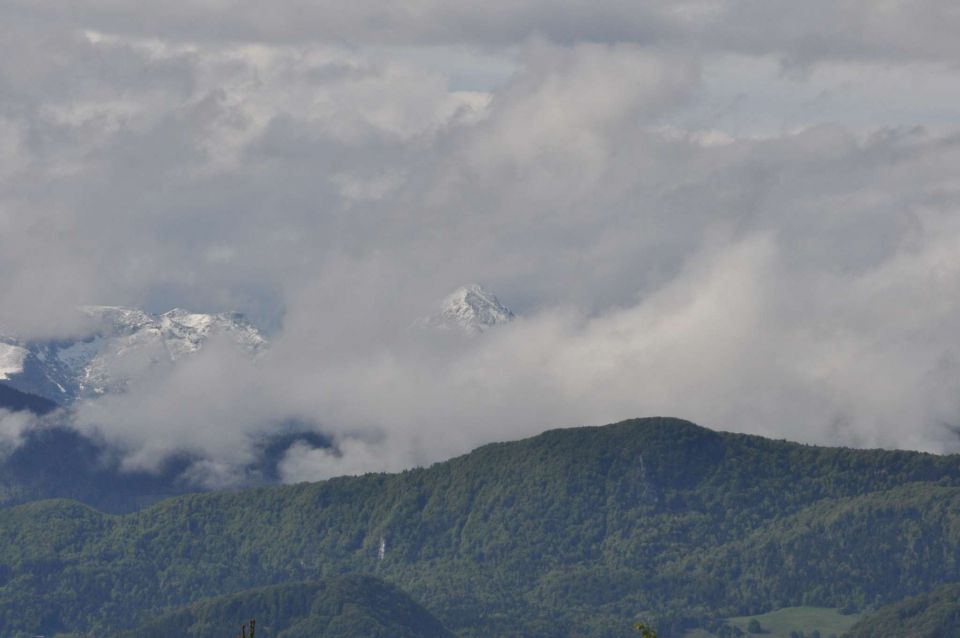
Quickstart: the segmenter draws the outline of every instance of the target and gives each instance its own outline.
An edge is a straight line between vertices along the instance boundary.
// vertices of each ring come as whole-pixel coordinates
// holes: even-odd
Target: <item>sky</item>
[[[946,0],[682,0],[671,3],[630,0],[353,1],[170,0],[163,2],[0,0],[0,327],[27,340],[69,337],[83,330],[73,309],[84,304],[243,312],[270,336],[271,349],[253,361],[222,343],[128,391],[78,406],[73,425],[117,445],[129,468],[157,468],[168,455],[185,451],[204,459],[193,468],[200,483],[229,485],[262,436],[294,422],[331,437],[333,450],[296,445],[281,465],[289,482],[428,464],[492,441],[520,438],[548,429],[656,415],[678,416],[713,428],[821,444],[957,452],[960,416],[960,39],[960,7]],[[476,281],[494,292],[520,319],[475,338],[428,334],[411,327],[454,288]],[[4,416],[0,431],[21,433],[30,425]]]

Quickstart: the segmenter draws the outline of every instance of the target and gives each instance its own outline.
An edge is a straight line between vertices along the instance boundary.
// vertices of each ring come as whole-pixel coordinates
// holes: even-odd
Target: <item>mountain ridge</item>
[[[13,388],[66,406],[79,398],[90,398],[113,392],[122,392],[130,382],[160,365],[170,365],[199,351],[210,338],[223,337],[235,346],[253,355],[267,346],[267,340],[239,313],[196,313],[178,308],[156,315],[139,309],[116,306],[82,306],[78,309],[91,322],[88,330],[76,338],[48,340],[23,340],[14,335],[0,335],[0,381]]]
[[[395,474],[371,474],[296,485],[174,497],[133,514],[112,518],[64,501],[30,503],[0,512],[0,623],[21,632],[50,633],[77,628],[101,634],[118,629],[117,623],[153,617],[165,607],[275,583],[307,580],[338,573],[373,573],[409,593],[461,637],[493,635],[556,638],[559,626],[573,636],[621,636],[637,616],[653,620],[664,637],[718,618],[764,611],[771,605],[867,606],[894,601],[951,580],[960,562],[960,529],[941,513],[960,506],[960,457],[909,452],[815,447],[745,435],[716,432],[679,419],[653,418],[603,426],[554,430],[520,441],[492,444],[451,460]],[[886,560],[864,570],[878,550],[904,546],[903,554],[886,550]],[[104,591],[97,582],[115,583]]]

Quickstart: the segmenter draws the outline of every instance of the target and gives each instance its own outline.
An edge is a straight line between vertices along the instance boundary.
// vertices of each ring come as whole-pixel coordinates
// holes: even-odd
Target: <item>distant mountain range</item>
[[[212,339],[220,338],[254,357],[268,346],[267,339],[239,313],[206,314],[176,309],[157,315],[133,308],[106,306],[86,306],[79,309],[91,322],[87,333],[71,339],[45,340],[24,340],[15,335],[0,335],[0,384],[65,406],[84,398],[95,398],[104,394],[122,392],[158,367],[169,367],[198,352]],[[490,292],[478,285],[468,285],[458,289],[444,299],[439,310],[421,321],[422,325],[438,329],[453,329],[474,335],[514,320],[515,315]]]
[[[204,314],[175,309],[160,315],[153,315],[138,309],[104,306],[89,306],[79,309],[89,318],[91,327],[87,334],[67,340],[25,341],[14,335],[0,335],[0,384],[65,405],[84,397],[95,397],[106,393],[123,391],[128,385],[158,366],[169,366],[198,351],[212,338],[222,338],[253,355],[266,346],[266,339],[239,314]]]
[[[212,339],[221,339],[255,358],[269,346],[265,337],[239,314],[205,314],[176,309],[157,316],[131,307],[86,306],[80,310],[91,320],[89,333],[78,338],[47,341],[31,341],[0,335],[0,409],[31,412],[48,416],[22,435],[21,444],[0,459],[0,508],[43,498],[73,498],[107,512],[131,512],[166,497],[202,489],[181,476],[196,458],[183,454],[170,458],[157,473],[122,471],[117,453],[107,441],[79,433],[69,427],[69,412],[50,414],[59,407],[69,408],[76,401],[122,392],[159,368],[169,368],[200,351]],[[513,320],[514,314],[481,286],[470,285],[453,292],[424,326],[475,335]],[[290,423],[260,439],[257,460],[244,469],[240,485],[272,484],[280,481],[278,466],[290,445],[304,440],[314,447],[329,445],[329,441],[310,426]]]
[[[406,592],[458,637],[630,637],[635,619],[656,626],[662,638],[731,635],[724,619],[801,605],[866,610],[960,580],[960,457],[908,452],[825,448],[712,431],[678,419],[654,418],[597,427],[556,430],[525,440],[484,446],[467,455],[423,469],[334,479],[320,483],[179,496],[126,516],[108,516],[71,501],[39,501],[0,511],[0,626],[9,635],[101,635],[148,626],[174,609],[208,600],[270,586],[321,580],[340,573],[368,573]],[[209,614],[196,612],[177,631],[193,626],[199,617],[224,618],[226,607],[214,605]],[[238,625],[249,616],[240,603],[228,614]],[[362,638],[361,630],[336,636]]]

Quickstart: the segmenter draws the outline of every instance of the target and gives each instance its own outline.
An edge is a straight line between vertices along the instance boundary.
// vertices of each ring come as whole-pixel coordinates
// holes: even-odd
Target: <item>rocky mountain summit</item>
[[[493,327],[508,323],[517,317],[511,310],[500,302],[494,294],[477,284],[471,284],[459,288],[445,298],[438,313],[427,318],[423,322],[425,326],[446,329],[458,329],[472,335],[480,334]]]

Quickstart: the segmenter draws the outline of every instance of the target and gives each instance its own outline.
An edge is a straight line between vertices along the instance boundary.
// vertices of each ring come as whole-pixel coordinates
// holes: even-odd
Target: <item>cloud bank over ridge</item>
[[[272,347],[254,362],[217,342],[183,365],[148,378],[126,393],[84,403],[74,425],[100,434],[124,451],[128,467],[157,467],[166,455],[184,450],[204,456],[210,484],[222,484],[255,452],[250,441],[285,422],[305,423],[334,438],[337,451],[295,447],[284,466],[289,481],[432,462],[489,441],[532,434],[543,429],[655,414],[683,416],[710,426],[821,443],[955,450],[960,419],[960,357],[954,333],[960,322],[960,116],[953,96],[956,13],[944,2],[811,4],[737,2],[631,3],[501,3],[457,7],[439,3],[353,4],[346,14],[322,3],[281,2],[268,15],[254,3],[176,2],[140,8],[104,0],[59,7],[46,2],[7,2],[0,12],[0,328],[29,337],[51,338],[83,331],[71,308],[94,303],[207,311],[241,310],[271,332]],[[522,316],[474,340],[411,330],[451,289],[479,280]],[[27,426],[4,417],[12,441]],[[898,107],[880,111],[878,96],[888,96]],[[904,78],[917,82],[915,94],[904,96]]]

